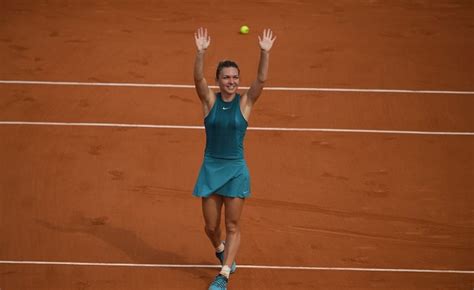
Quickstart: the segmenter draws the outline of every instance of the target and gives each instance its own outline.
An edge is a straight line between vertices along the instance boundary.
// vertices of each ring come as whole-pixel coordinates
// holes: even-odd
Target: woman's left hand
[[[276,38],[271,30],[272,29],[264,29],[262,37],[258,36],[259,42],[261,49],[267,52],[269,52]]]

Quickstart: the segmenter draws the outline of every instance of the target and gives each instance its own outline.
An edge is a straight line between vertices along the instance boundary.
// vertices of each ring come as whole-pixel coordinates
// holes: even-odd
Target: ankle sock
[[[225,248],[225,246],[223,242],[222,241],[218,247],[216,247],[216,252],[219,253],[223,252]]]
[[[221,270],[219,274],[220,274],[224,276],[228,279],[229,279],[231,270],[229,266],[225,265],[224,265]]]

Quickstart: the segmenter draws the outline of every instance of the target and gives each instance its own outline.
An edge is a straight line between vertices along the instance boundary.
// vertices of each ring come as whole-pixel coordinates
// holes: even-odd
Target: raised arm
[[[264,29],[262,37],[258,36],[260,48],[260,58],[258,68],[257,77],[255,81],[251,85],[247,93],[248,101],[250,102],[249,106],[256,102],[262,91],[264,84],[267,79],[268,70],[269,62],[269,54],[274,42],[276,38],[273,33],[270,29]]]
[[[210,44],[210,37],[207,32],[207,29],[200,27],[194,35],[197,50],[196,55],[194,66],[194,81],[196,90],[199,97],[203,105],[204,109],[205,116],[209,111],[212,106],[214,95],[212,91],[209,87],[204,75],[203,69],[204,65],[204,56],[206,51]]]

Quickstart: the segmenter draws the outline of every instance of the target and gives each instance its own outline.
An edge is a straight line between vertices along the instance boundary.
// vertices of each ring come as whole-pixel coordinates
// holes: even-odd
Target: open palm
[[[272,29],[264,29],[262,37],[258,36],[259,42],[261,49],[268,52],[271,49],[276,38],[271,30]]]
[[[210,37],[208,34],[207,29],[200,27],[194,35],[197,49],[198,51],[202,51],[207,49],[209,47],[210,43]]]

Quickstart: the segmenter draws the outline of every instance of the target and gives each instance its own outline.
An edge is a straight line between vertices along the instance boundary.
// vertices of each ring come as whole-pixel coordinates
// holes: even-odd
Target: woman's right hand
[[[207,29],[205,29],[201,27],[194,34],[196,45],[198,52],[201,52],[206,50],[210,44],[210,37],[207,32]]]

